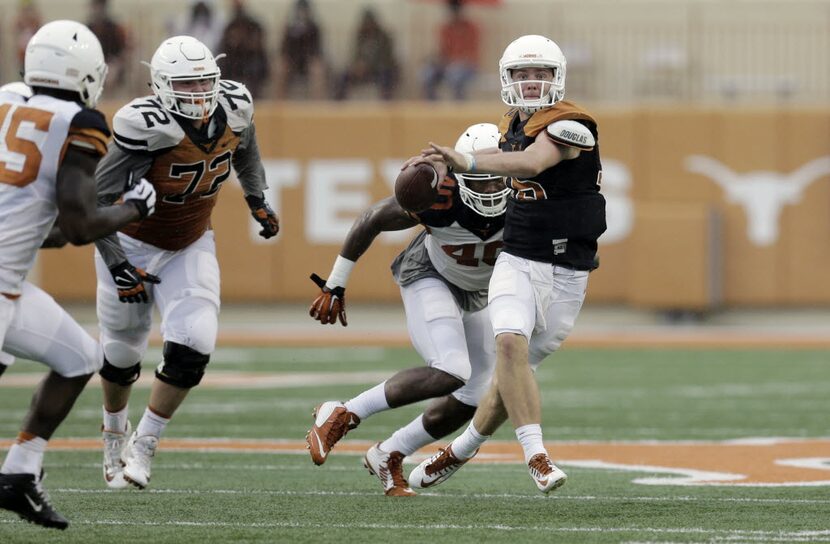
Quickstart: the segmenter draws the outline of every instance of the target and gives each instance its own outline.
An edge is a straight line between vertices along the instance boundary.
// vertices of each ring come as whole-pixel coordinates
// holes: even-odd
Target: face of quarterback
[[[512,69],[510,75],[517,94],[524,99],[529,100],[537,100],[542,96],[546,95],[550,90],[553,79],[553,71],[551,68],[529,67]]]

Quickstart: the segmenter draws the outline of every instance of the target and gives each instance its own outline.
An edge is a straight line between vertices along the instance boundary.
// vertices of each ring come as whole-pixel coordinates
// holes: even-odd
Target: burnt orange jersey
[[[175,117],[162,107],[157,98],[147,97],[136,99],[119,110],[113,120],[115,144],[129,154],[143,154],[152,158],[149,169],[144,175],[155,187],[157,194],[155,213],[142,221],[130,224],[121,231],[127,235],[165,250],[179,250],[199,239],[210,226],[211,213],[222,185],[230,176],[233,156],[240,144],[240,134],[251,126],[253,110],[251,96],[244,86],[222,80],[218,107],[211,118],[212,130],[210,134],[195,129],[189,120]]]

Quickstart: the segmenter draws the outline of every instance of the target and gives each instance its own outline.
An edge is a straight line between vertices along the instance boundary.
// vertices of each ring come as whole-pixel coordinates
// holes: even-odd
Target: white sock
[[[543,443],[542,432],[540,424],[530,424],[519,427],[514,431],[523,449],[526,463],[535,455],[541,453],[548,454]]]
[[[167,424],[169,423],[170,419],[162,417],[151,411],[149,407],[147,407],[136,429],[136,435],[140,437],[149,435],[157,437],[160,437]]]
[[[125,405],[123,409],[117,412],[110,412],[103,408],[103,427],[105,431],[116,432],[123,432],[127,429],[128,413],[128,406]]]
[[[490,437],[482,435],[475,429],[473,422],[471,422],[462,434],[454,440],[451,445],[453,452],[458,459],[463,460],[471,458],[476,452]]]
[[[41,471],[44,454],[47,444],[47,440],[39,437],[35,437],[31,439],[13,444],[9,450],[0,472],[4,474],[13,474],[22,473],[33,474],[39,477]]]
[[[390,408],[385,395],[385,382],[384,382],[360,394],[356,397],[346,402],[345,405],[346,409],[359,417],[361,421],[376,413],[386,410]]]
[[[380,448],[387,452],[397,451],[407,456],[411,455],[419,449],[435,440],[425,429],[423,423],[423,415],[419,415],[416,419],[411,422],[404,427],[395,431],[391,437],[381,443]]]

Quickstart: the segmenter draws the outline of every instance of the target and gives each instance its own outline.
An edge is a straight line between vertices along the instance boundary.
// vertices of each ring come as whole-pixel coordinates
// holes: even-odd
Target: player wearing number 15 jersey
[[[199,384],[215,346],[218,324],[220,280],[210,219],[218,193],[234,168],[254,218],[261,224],[264,239],[278,234],[278,219],[264,199],[266,180],[254,131],[252,96],[242,84],[221,80],[216,60],[205,45],[188,35],[164,39],[149,64],[154,95],[135,99],[117,112],[113,120],[114,142],[96,172],[103,203],[118,197],[112,189],[114,181],[130,173],[135,177],[147,177],[158,193],[157,209],[152,222],[130,224],[115,236],[96,243],[97,309],[105,358],[101,373],[104,396],[104,477],[108,487],[146,487],[150,478],[150,465],[163,429],[192,387]],[[157,306],[162,320],[163,358],[155,373],[149,403],[132,436],[127,407],[132,385],[138,378],[151,327],[152,303]]]
[[[428,399],[434,399],[423,414],[368,451],[364,463],[369,470],[380,478],[387,496],[414,496],[402,472],[402,459],[423,446],[452,432],[468,421],[489,383],[495,361],[493,333],[486,305],[488,283],[501,246],[507,191],[503,176],[462,175],[446,178],[439,184],[439,199],[430,209],[415,215],[409,214],[391,197],[370,207],[351,229],[327,281],[313,276],[322,290],[310,308],[311,316],[323,324],[339,322],[346,326],[344,294],[348,275],[357,260],[381,231],[400,230],[422,224],[424,228],[392,263],[393,276],[400,287],[412,343],[428,365],[404,370],[343,404],[335,401],[324,402],[315,409],[315,421],[307,436],[312,462],[321,465],[336,442],[363,420],[378,412]],[[494,124],[478,124],[470,127],[459,138],[455,148],[463,152],[486,150],[496,153],[500,135]]]
[[[26,46],[24,81],[33,91],[28,98],[19,92],[0,90],[0,347],[5,353],[45,363],[50,370],[36,391],[15,442],[10,448],[0,468],[0,508],[14,511],[24,519],[46,527],[65,529],[69,522],[53,509],[43,487],[42,461],[48,441],[69,412],[91,376],[103,364],[100,346],[45,292],[25,280],[38,251],[53,229],[75,245],[85,244],[152,213],[155,192],[147,181],[132,183],[124,193],[126,176],[114,182],[113,191],[125,202],[105,208],[97,207],[94,170],[106,147],[109,131],[104,116],[94,108],[102,91],[107,70],[100,42],[84,24],[64,20],[46,23],[32,37]]]

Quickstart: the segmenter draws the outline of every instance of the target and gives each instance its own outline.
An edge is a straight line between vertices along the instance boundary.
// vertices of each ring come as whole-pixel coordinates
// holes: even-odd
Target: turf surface
[[[648,486],[632,483],[641,473],[564,466],[570,477],[565,487],[548,497],[540,496],[520,464],[471,464],[445,484],[410,500],[383,497],[378,481],[362,468],[360,455],[334,452],[324,467],[314,467],[305,454],[179,452],[165,451],[163,439],[155,461],[151,486],[144,491],[109,492],[102,487],[99,451],[48,451],[46,457],[47,485],[56,508],[72,521],[69,531],[58,533],[19,522],[15,516],[0,510],[0,542],[172,542],[531,542],[830,542],[830,494],[827,487],[770,487]],[[538,377],[543,391],[545,440],[592,441],[715,441],[753,437],[830,437],[830,353],[816,351],[580,350],[562,351],[542,365]],[[375,383],[328,380],[329,373],[361,373],[380,377],[421,362],[413,351],[381,348],[309,349],[235,349],[219,349],[208,372],[286,373],[304,378],[291,387],[196,388],[167,430],[165,438],[303,439],[314,404],[327,399],[346,399]],[[3,387],[10,377],[41,371],[40,366],[20,361],[0,381],[0,438],[14,437],[34,387]],[[96,438],[100,424],[100,390],[91,385],[55,437]],[[373,416],[347,437],[347,442],[380,440],[414,417],[422,407],[412,406]],[[138,388],[131,403],[131,420],[136,423],[149,392]],[[156,350],[147,357],[144,372],[149,375],[160,354]],[[504,427],[494,438],[512,441],[512,432]]]

